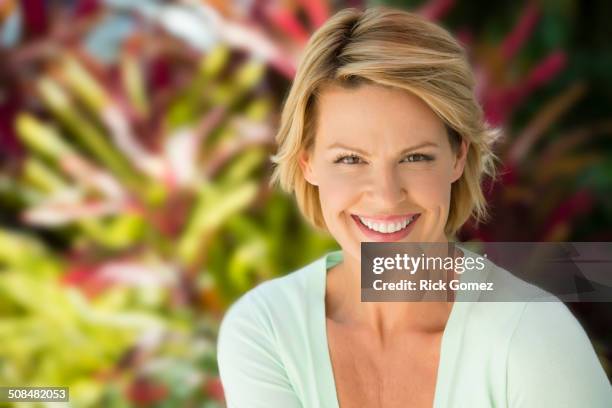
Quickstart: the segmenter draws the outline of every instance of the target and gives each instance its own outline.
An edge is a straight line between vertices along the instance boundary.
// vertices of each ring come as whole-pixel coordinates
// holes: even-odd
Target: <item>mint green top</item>
[[[433,407],[510,407],[514,408],[573,407],[612,408],[612,387],[583,328],[562,302],[493,302],[455,301],[442,337],[440,358]],[[248,292],[230,307],[223,319],[218,337],[218,364],[228,408],[252,408],[339,407],[326,333],[325,294],[327,270],[342,261],[342,251],[334,251],[290,274],[264,282]],[[488,267],[502,269],[489,262]],[[464,250],[470,257],[475,254]]]

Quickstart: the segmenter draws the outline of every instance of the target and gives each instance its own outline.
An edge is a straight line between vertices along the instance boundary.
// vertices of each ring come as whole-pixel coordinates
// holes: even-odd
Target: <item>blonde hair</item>
[[[270,158],[275,165],[269,185],[279,183],[282,189],[289,193],[295,192],[297,203],[301,212],[314,227],[327,231],[319,200],[318,188],[305,181],[297,160],[302,149],[309,151],[314,147],[317,97],[325,86],[332,84],[350,88],[365,83],[406,90],[421,98],[445,123],[452,148],[456,152],[463,137],[470,142],[463,174],[451,187],[451,202],[445,230],[446,235],[452,239],[463,224],[473,215],[477,223],[488,220],[487,204],[481,188],[482,175],[495,176],[495,163],[498,159],[491,149],[499,134],[497,130],[487,127],[482,110],[474,95],[475,80],[464,50],[445,29],[408,12],[384,7],[375,7],[362,10],[351,8],[339,11],[313,34],[307,45],[282,111],[280,127],[276,135],[277,153]]]

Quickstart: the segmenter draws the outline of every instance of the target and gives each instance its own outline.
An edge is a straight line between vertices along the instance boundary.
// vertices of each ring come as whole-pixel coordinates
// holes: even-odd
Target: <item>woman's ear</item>
[[[463,137],[455,158],[453,169],[452,182],[456,181],[460,178],[463,173],[470,145],[470,142]]]
[[[307,182],[313,185],[318,185],[314,173],[312,169],[311,160],[311,155],[307,151],[303,150],[298,154],[298,163],[302,171],[303,175]]]

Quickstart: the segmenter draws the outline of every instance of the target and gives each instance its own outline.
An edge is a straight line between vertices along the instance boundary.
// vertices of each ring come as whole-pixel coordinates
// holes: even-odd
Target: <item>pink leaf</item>
[[[455,0],[429,0],[422,6],[417,10],[417,13],[429,20],[435,21],[439,20],[445,16],[452,8],[454,6]]]
[[[534,2],[530,2],[523,11],[518,22],[512,31],[503,41],[501,47],[501,52],[504,60],[509,61],[518,51],[531,34],[539,18],[540,14],[539,8],[535,4]]]
[[[330,15],[328,2],[324,0],[298,0],[300,4],[304,7],[307,13],[315,28],[319,27],[328,19]]]
[[[594,199],[591,193],[587,190],[583,189],[574,193],[571,197],[562,202],[553,212],[546,222],[544,229],[543,240],[558,227],[563,224],[568,225],[577,217],[590,211],[594,203]]]
[[[264,10],[266,16],[270,22],[283,32],[289,36],[295,41],[301,44],[305,44],[308,40],[309,34],[296,17],[291,10],[287,9],[287,8],[277,4],[270,3]]]

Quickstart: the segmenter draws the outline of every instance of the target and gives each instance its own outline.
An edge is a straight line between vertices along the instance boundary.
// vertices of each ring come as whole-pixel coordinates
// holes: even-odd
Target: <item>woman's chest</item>
[[[386,340],[383,346],[374,337],[343,328],[328,320],[327,327],[329,349],[337,395],[340,408],[367,407],[375,408],[380,407],[388,408],[403,407],[433,407],[439,361],[442,333],[430,334],[406,334],[397,338]]]

